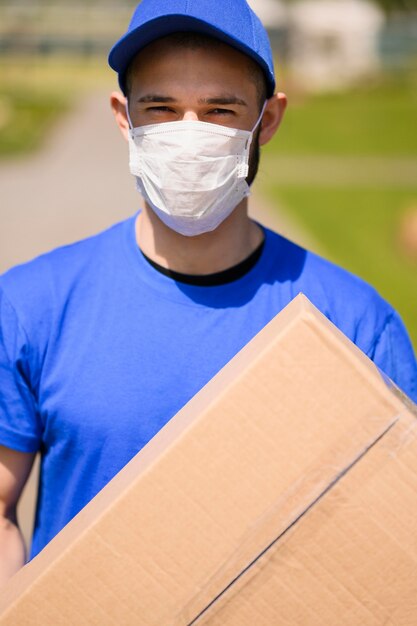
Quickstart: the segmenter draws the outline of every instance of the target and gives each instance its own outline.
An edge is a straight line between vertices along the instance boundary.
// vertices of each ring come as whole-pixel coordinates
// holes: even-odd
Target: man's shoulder
[[[293,292],[302,292],[337,326],[350,338],[361,346],[365,352],[382,332],[389,319],[395,314],[393,307],[382,297],[374,287],[357,275],[315,252],[310,251],[272,231],[268,231],[268,236],[273,244],[273,248],[280,251],[277,261],[277,265],[282,258],[291,267],[286,271],[291,278]]]
[[[320,254],[312,251],[274,231],[265,229],[272,248],[279,252],[277,259],[280,262],[284,262],[292,267],[292,277],[293,281],[305,279],[311,281],[321,288],[325,286],[326,293],[334,286],[344,289],[353,289],[356,293],[365,295],[372,298],[379,297],[375,289],[363,279],[334,262],[326,258]]]

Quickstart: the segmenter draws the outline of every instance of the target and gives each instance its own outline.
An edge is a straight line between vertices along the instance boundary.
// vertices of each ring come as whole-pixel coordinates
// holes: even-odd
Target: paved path
[[[0,162],[0,273],[15,264],[28,260],[45,251],[90,235],[136,212],[140,204],[140,197],[136,191],[133,178],[128,171],[128,154],[127,145],[118,131],[109,106],[107,92],[91,94],[58,123],[40,151],[33,155],[8,162]],[[252,201],[255,219],[289,236],[302,241],[288,222],[283,220],[256,194]],[[30,537],[36,488],[36,470],[28,484],[19,507],[19,515],[26,540]]]
[[[105,93],[89,96],[74,110],[60,121],[39,153],[23,159],[0,164],[0,271],[11,265],[31,258],[44,251],[89,235],[135,212],[138,205],[138,196],[127,167],[127,148],[113,121],[107,97]]]

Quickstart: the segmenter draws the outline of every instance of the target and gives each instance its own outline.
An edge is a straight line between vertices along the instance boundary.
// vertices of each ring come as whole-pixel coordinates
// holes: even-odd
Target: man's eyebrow
[[[175,98],[169,96],[165,96],[157,94],[148,94],[146,95],[141,97],[137,99],[138,104],[139,103],[157,103],[155,102],[162,103],[171,103],[176,102]]]
[[[214,105],[236,105],[247,106],[247,103],[242,99],[235,96],[225,95],[218,95],[220,96],[212,97],[200,98],[198,101],[199,104]],[[178,101],[170,96],[166,96],[159,94],[147,94],[137,99],[137,103],[173,103]]]
[[[202,98],[198,102],[202,104],[217,105],[238,105],[247,106],[247,103],[243,100],[235,96],[223,95],[219,95],[221,96]]]

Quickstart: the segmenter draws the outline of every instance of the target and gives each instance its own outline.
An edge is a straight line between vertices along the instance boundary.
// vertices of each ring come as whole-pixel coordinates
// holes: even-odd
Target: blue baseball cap
[[[109,55],[109,65],[118,73],[120,89],[126,94],[126,86],[125,79],[128,66],[138,52],[147,45],[155,40],[176,32],[196,32],[211,36],[233,47],[253,59],[264,71],[267,88],[267,97],[271,97],[275,89],[275,81],[272,51],[266,29],[245,0],[222,0],[214,3],[213,0],[142,0],[133,15],[127,31],[113,47]]]

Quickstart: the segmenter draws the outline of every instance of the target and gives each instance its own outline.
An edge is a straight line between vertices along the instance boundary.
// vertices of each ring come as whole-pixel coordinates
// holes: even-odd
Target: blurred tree
[[[417,0],[372,0],[381,6],[386,12],[407,11],[417,11]]]
[[[413,11],[417,11],[417,0],[373,0],[371,1],[380,6],[386,13],[398,12]],[[290,3],[294,3],[299,0],[284,0],[285,2]]]

